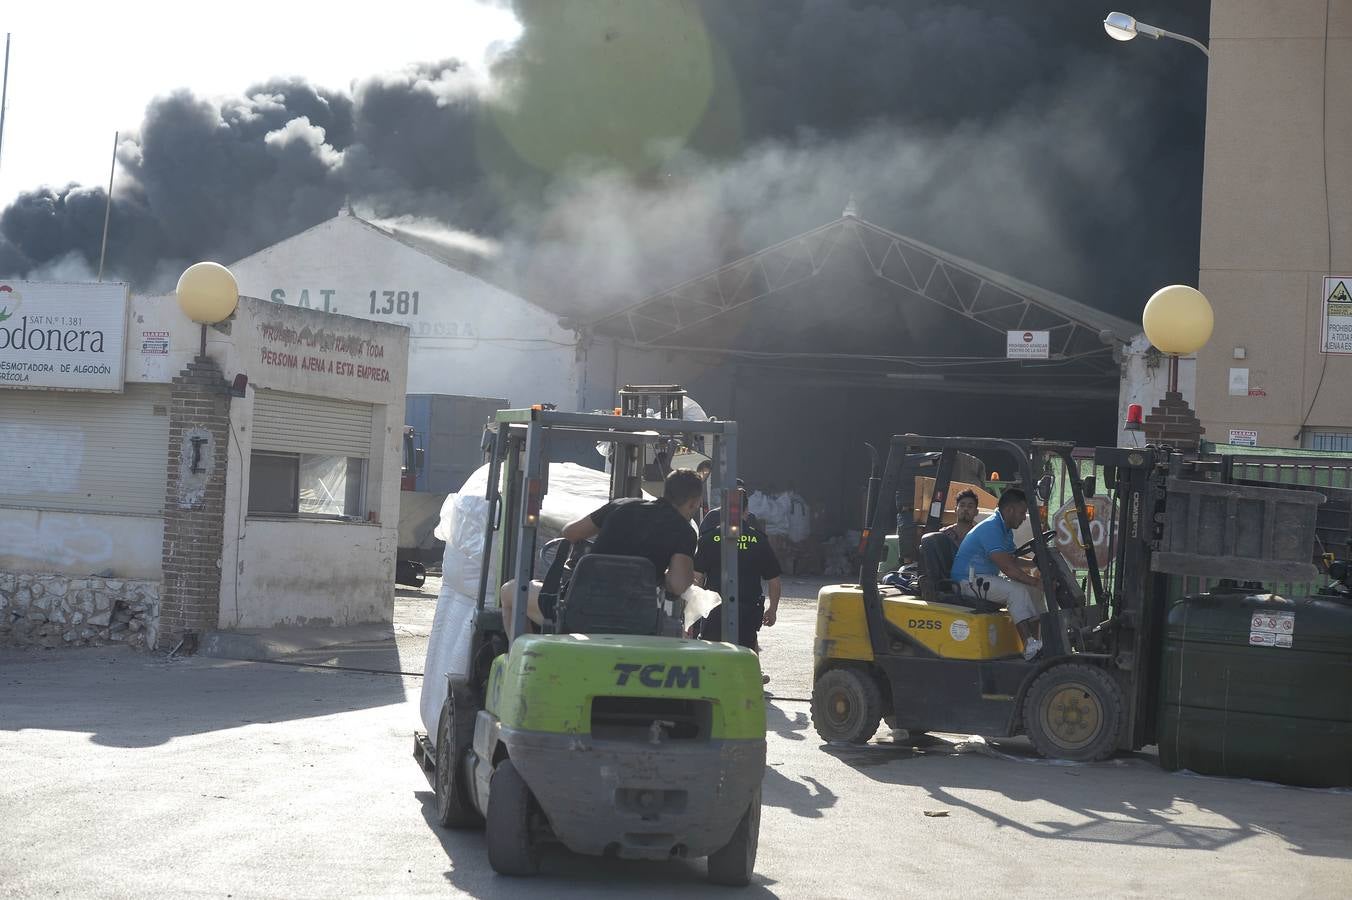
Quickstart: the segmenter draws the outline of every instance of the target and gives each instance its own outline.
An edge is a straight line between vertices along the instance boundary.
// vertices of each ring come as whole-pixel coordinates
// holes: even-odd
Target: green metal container
[[[1297,785],[1321,787],[1352,785],[1352,605],[1336,599],[1314,597],[1291,600],[1273,594],[1215,593],[1188,596],[1171,606],[1164,645],[1158,741],[1161,764],[1167,769],[1187,769],[1204,774],[1244,777]]]

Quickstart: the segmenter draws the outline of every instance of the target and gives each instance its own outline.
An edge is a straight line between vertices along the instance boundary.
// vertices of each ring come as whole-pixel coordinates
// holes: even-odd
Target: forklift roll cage
[[[864,537],[860,581],[870,642],[876,658],[895,655],[882,608],[877,571],[887,531],[895,523],[906,547],[907,533],[923,522],[922,534],[938,530],[957,452],[999,454],[1015,466],[1017,482],[1029,497],[1028,519],[1033,533],[1032,551],[1041,575],[1049,614],[1061,619],[1056,586],[1063,576],[1045,539],[1041,505],[1036,495],[1037,469],[1053,458],[1063,461],[1077,510],[1081,534],[1091,534],[1082,479],[1072,453],[1074,446],[1064,442],[966,437],[932,437],[912,435],[892,436],[880,485],[876,493],[871,490]],[[1091,541],[1085,549],[1092,603],[1107,605],[1108,601],[1094,547]],[[934,495],[922,518],[916,518],[913,502],[915,478],[933,467]],[[1042,633],[1049,658],[1067,653],[1065,627]],[[891,519],[886,502],[876,502],[881,498],[896,498],[896,517]],[[1068,592],[1075,586],[1065,583],[1064,588]]]
[[[634,416],[560,412],[541,408],[499,410],[485,433],[484,445],[490,467],[485,499],[489,502],[477,604],[477,620],[482,623],[497,610],[485,611],[489,595],[496,596],[496,587],[489,584],[495,532],[504,530],[502,568],[498,572],[499,583],[515,577],[517,588],[512,634],[527,633],[527,597],[535,561],[540,511],[548,486],[548,462],[551,435],[614,445],[609,499],[643,496],[643,447],[666,440],[703,438],[712,462],[712,496],[721,497],[723,508],[731,513],[720,518],[721,584],[707,587],[719,590],[724,608],[724,640],[734,644],[738,641],[737,550],[741,521],[740,497],[735,488],[737,431],[735,422],[661,419]],[[502,529],[503,505],[509,510],[511,525]],[[658,585],[662,583],[662,572],[657,572]]]

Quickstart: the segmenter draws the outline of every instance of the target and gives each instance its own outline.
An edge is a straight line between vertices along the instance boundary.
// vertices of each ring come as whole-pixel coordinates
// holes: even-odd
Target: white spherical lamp
[[[236,279],[227,267],[214,262],[199,262],[186,269],[181,275],[176,288],[177,299],[181,309],[192,321],[204,324],[214,324],[226,320],[236,310],[239,294]]]
[[[1159,290],[1147,301],[1142,317],[1143,328],[1151,344],[1164,354],[1185,355],[1195,353],[1208,341],[1213,331],[1214,319],[1210,303],[1200,291],[1185,285],[1170,285]]]

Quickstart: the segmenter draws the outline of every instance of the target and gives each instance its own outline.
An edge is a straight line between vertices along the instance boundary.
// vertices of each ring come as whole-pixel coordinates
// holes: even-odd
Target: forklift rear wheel
[[[486,818],[486,835],[490,865],[499,874],[511,876],[533,876],[539,871],[539,847],[532,831],[536,802],[527,785],[510,760],[504,760],[495,769],[491,777],[489,799]]]
[[[709,881],[715,884],[731,886],[747,886],[752,878],[757,854],[761,804],[761,793],[757,789],[748,808],[729,841],[725,846],[709,856],[707,861]]]
[[[1096,761],[1105,759],[1116,750],[1124,721],[1124,704],[1120,688],[1107,672],[1094,666],[1081,664],[1063,664],[1050,669],[1037,678],[1027,693],[1023,708],[1023,721],[1027,735],[1039,753],[1046,757],[1078,761]]]
[[[438,823],[443,827],[456,828],[466,828],[478,825],[483,821],[463,789],[455,721],[451,700],[449,696],[443,706],[439,721],[435,751],[436,757],[436,777],[435,792]]]
[[[811,716],[814,727],[821,738],[829,742],[842,741],[858,744],[867,743],[877,732],[882,713],[881,693],[875,680],[867,673],[855,668],[837,668],[824,673],[816,682],[812,695]]]

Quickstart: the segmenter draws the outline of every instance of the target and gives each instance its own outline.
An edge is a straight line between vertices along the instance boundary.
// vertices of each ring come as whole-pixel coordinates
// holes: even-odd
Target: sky
[[[231,263],[319,223],[348,206],[367,218],[412,226],[462,248],[467,235],[487,250],[470,267],[557,313],[589,319],[837,218],[852,195],[863,219],[1133,320],[1159,285],[1196,280],[1207,61],[1193,48],[1170,41],[1121,44],[1104,35],[1101,9],[1084,0],[403,0],[307,15],[294,3],[239,0],[211,31],[174,5],[136,1],[111,7],[81,1],[0,9],[0,29],[15,35],[0,182],[0,271],[14,277],[79,280],[98,264],[113,132],[123,130],[108,235],[107,272],[141,290],[165,290],[186,264],[205,258]],[[1206,39],[1210,0],[1133,0],[1140,19]]]
[[[14,0],[0,10],[0,31],[11,34],[8,98],[0,158],[0,210],[22,192],[42,185],[107,184],[115,132],[137,128],[150,100],[184,86],[205,97],[238,94],[245,86],[279,76],[303,78],[320,87],[343,91],[356,79],[400,69],[412,62],[454,56],[477,63],[491,47],[512,41],[521,30],[510,10],[472,0],[383,0],[362,14],[359,23],[345,15],[314,16],[315,4],[237,0],[219,6],[222,15],[210,22],[210,5],[127,0],[116,4],[83,0],[43,3]]]

